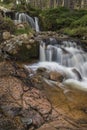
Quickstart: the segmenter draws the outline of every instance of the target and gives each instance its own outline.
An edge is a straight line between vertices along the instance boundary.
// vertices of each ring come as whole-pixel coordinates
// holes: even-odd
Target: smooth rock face
[[[68,125],[68,129],[79,130],[85,130],[86,127],[87,129],[87,103],[86,105],[87,98],[87,94],[83,93],[75,92],[70,92],[66,94],[64,94],[62,90],[58,87],[52,87],[39,78],[39,83],[35,80],[33,83],[33,79],[30,80],[29,74],[23,67],[18,65],[18,64],[10,62],[4,62],[0,63],[0,118],[0,130],[6,130],[6,125],[8,129],[9,130],[34,130],[40,127],[42,127],[37,130],[53,130],[62,129],[67,130]],[[43,86],[43,89],[38,89],[34,86],[39,85]],[[40,72],[44,70],[45,69],[41,69]],[[36,78],[38,78],[37,75]],[[43,79],[43,74],[42,77]]]
[[[20,124],[21,120],[22,121],[21,126],[20,126],[22,130],[22,125],[26,126],[24,127],[28,127],[32,126],[35,128],[40,127],[45,121],[51,111],[51,106],[50,102],[49,102],[44,94],[39,90],[35,88],[32,88],[32,84],[30,83],[29,82],[27,71],[22,68],[18,66],[14,65],[16,64],[11,64],[7,62],[8,63],[4,62],[2,63],[0,63],[0,72],[3,72],[1,73],[0,74],[0,114],[7,115],[7,121],[9,117],[10,118],[13,119],[12,123],[15,122],[17,116]],[[4,130],[6,128],[2,125],[0,128],[0,129]],[[5,122],[3,123],[6,125],[9,123]],[[15,126],[15,130],[16,128],[17,123]],[[2,120],[4,121],[4,116]],[[20,129],[16,129],[19,130],[20,130]],[[1,118],[0,120],[1,122]],[[10,128],[8,129],[10,130]]]

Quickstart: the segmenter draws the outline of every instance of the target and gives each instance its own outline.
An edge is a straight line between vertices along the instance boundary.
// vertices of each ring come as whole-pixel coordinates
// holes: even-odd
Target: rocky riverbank
[[[35,129],[42,130],[46,129],[55,130],[59,129],[61,130],[65,130],[69,129],[76,130],[86,130],[87,126],[87,103],[86,105],[87,98],[86,93],[74,92],[73,93],[73,98],[72,96],[72,92],[68,93],[69,95],[65,96],[63,92],[60,87],[52,87],[43,80],[43,77],[50,78],[58,81],[58,86],[60,86],[61,81],[63,78],[63,76],[59,74],[49,73],[48,72],[48,77],[46,77],[44,73],[43,69],[39,69],[36,75],[35,75],[31,78],[30,79],[30,74],[32,73],[27,70],[21,64],[21,66],[14,62],[9,62],[5,61],[0,63],[0,118],[0,129],[3,130],[37,130]],[[71,97],[73,101],[69,100],[68,100],[67,96]],[[39,129],[37,128],[40,127]]]
[[[87,130],[87,93],[78,90],[74,91],[64,91],[62,87],[62,81],[67,77],[65,73],[61,74],[60,72],[48,71],[45,67],[41,67],[37,69],[36,73],[26,67],[25,62],[29,63],[29,64],[35,60],[39,60],[39,46],[41,41],[45,42],[49,45],[51,41],[60,45],[61,45],[62,41],[77,41],[78,45],[82,46],[85,51],[87,51],[87,40],[86,33],[81,38],[83,42],[82,44],[79,40],[74,40],[67,35],[63,34],[58,31],[58,28],[62,27],[63,29],[64,22],[69,26],[66,21],[66,14],[64,14],[65,20],[62,18],[62,22],[57,19],[55,24],[55,20],[56,14],[53,20],[55,10],[59,18],[58,12],[54,9],[51,16],[48,18],[49,13],[47,13],[47,20],[46,21],[46,17],[42,17],[46,14],[41,15],[38,17],[42,18],[43,27],[46,31],[46,29],[50,30],[52,29],[57,31],[53,31],[35,32],[34,28],[30,31],[30,25],[27,25],[27,23],[22,23],[14,24],[13,20],[5,19],[0,14],[0,72],[0,126],[0,130],[69,130]],[[77,74],[79,81],[82,78],[79,72],[73,69],[72,73],[73,72]],[[63,13],[70,13],[65,8],[65,10],[60,8],[58,11],[62,11]],[[1,11],[9,12],[10,11],[0,7]],[[70,20],[67,19],[71,25],[72,18]],[[68,54],[66,50],[64,50],[64,54]],[[69,16],[72,16],[71,11]],[[51,80],[52,84],[49,82]],[[45,50],[46,48],[47,46],[45,46]]]
[[[11,60],[9,59],[21,62],[30,62],[34,60],[39,60],[39,48],[41,41],[43,41],[47,43],[45,44],[50,44],[50,40],[52,39],[55,45],[56,44],[60,44],[61,46],[62,42],[63,41],[70,41],[77,42],[78,47],[79,45],[83,47],[82,48],[86,51],[87,49],[86,40],[85,42],[83,41],[81,42],[80,40],[76,39],[74,39],[66,35],[60,34],[59,33],[50,31],[46,32],[32,33],[26,34],[26,33],[18,35],[13,35],[9,32],[8,31],[4,31],[2,34],[2,39],[3,39],[0,45],[0,60],[2,61],[4,59]]]
[[[2,60],[0,63],[0,117],[1,115],[0,124],[0,128],[3,130],[7,129],[8,130],[45,130],[43,129],[52,130],[62,129],[67,130],[67,129],[78,130],[85,130],[87,126],[87,103],[86,105],[87,98],[86,93],[78,92],[71,92],[66,95],[60,87],[61,83],[64,79],[64,75],[59,74],[61,73],[54,72],[50,72],[50,73],[43,68],[38,69],[36,74],[32,77],[31,76],[32,72],[31,70],[27,70],[22,64],[17,64],[16,60],[17,61],[20,61],[20,57],[22,62],[27,58],[29,63],[30,58],[33,60],[32,56],[36,54],[36,55],[35,59],[39,59],[39,45],[41,40],[45,40],[51,38],[59,38],[60,44],[63,39],[68,41],[69,37],[68,36],[60,35],[54,32],[45,32],[33,34],[23,34],[18,36],[12,35],[8,32],[4,32],[3,35],[3,41],[0,46],[1,52],[1,56]],[[48,80],[56,81],[57,82],[57,86],[53,85],[52,86],[43,80],[44,78]],[[25,47],[29,53],[26,56],[26,50],[24,49],[24,45]],[[32,52],[32,48],[34,49],[35,46],[36,53]],[[23,52],[22,54],[21,52],[21,47]]]

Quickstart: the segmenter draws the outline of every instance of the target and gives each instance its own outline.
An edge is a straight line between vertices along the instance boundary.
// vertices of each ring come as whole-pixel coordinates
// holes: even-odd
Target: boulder
[[[34,39],[30,39],[29,42],[31,44],[32,44],[36,41]]]
[[[17,25],[17,29],[25,29],[25,26],[21,23]]]
[[[21,61],[29,61],[33,59],[38,59],[39,55],[39,42],[34,39],[29,39],[28,35],[27,34],[23,34],[18,36],[13,36],[15,37],[11,36],[13,37],[10,38],[10,35],[10,33],[6,32],[4,32],[4,40],[5,38],[6,40],[7,38],[8,40],[3,41],[1,44],[0,48],[2,53],[2,57],[6,59],[11,59],[9,58],[13,59],[11,58]]]
[[[6,40],[10,39],[11,37],[11,36],[10,32],[6,31],[7,32],[3,32],[3,39]]]
[[[30,32],[29,31],[29,35],[28,35],[30,39],[34,39],[34,34]]]
[[[61,73],[57,72],[50,72],[49,75],[51,80],[58,81],[62,82],[64,78],[64,77]]]

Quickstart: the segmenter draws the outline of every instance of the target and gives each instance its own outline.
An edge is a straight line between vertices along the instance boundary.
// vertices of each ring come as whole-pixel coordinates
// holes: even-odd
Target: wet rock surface
[[[45,121],[51,111],[51,105],[47,98],[46,97],[42,92],[35,88],[32,88],[32,84],[31,82],[29,83],[28,75],[25,70],[21,67],[15,68],[14,65],[7,62],[2,62],[4,63],[0,63],[0,99],[0,114],[1,116],[5,115],[8,121],[8,117],[11,121],[11,123],[14,128],[11,129],[16,129],[16,125],[15,127],[12,123],[14,123],[15,119],[18,118],[18,119],[21,123],[23,126],[23,128],[34,127],[33,129],[34,129],[41,126]],[[2,124],[1,127],[2,130],[6,128],[3,125]],[[5,122],[4,121],[4,118],[3,121],[5,123],[5,125],[8,125],[8,122]],[[22,130],[22,127],[20,125],[21,129]],[[10,130],[10,127],[7,129]],[[17,129],[18,130],[19,130],[18,126]]]
[[[55,86],[51,86],[43,80],[42,81],[43,77],[44,70],[46,74],[46,70],[40,68],[37,73],[38,74],[30,78],[29,73],[23,66],[14,62],[9,62],[5,61],[0,63],[0,118],[0,129],[3,130],[37,130],[35,129],[42,130],[58,130],[56,129],[65,130],[69,130],[67,129],[76,130],[86,130],[87,126],[87,103],[86,105],[87,98],[87,94],[85,93],[75,91],[71,91],[66,94],[65,95],[63,91],[57,84],[56,88]],[[57,73],[53,73],[53,77],[55,77]],[[51,75],[49,75],[45,78],[49,79]],[[59,83],[62,81],[60,80],[57,82]],[[42,75],[39,75],[41,71]]]

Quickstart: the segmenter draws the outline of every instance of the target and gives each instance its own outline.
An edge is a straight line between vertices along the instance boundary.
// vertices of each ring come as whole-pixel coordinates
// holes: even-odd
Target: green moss
[[[20,48],[20,49],[19,53],[15,55],[15,56],[19,62],[20,61],[25,62],[30,61],[34,59],[38,59],[39,57],[39,44],[38,43],[31,46],[33,47],[29,49],[23,44]]]
[[[28,34],[28,33],[33,31],[31,27],[28,26],[26,27],[23,29],[24,28],[16,29],[15,31],[15,35],[26,34],[24,33]]]
[[[0,18],[0,20],[1,24],[0,22],[0,31],[2,32],[7,30],[8,31],[12,33],[16,32],[15,31],[15,26],[13,22],[10,18],[6,17],[5,18],[1,20]]]

